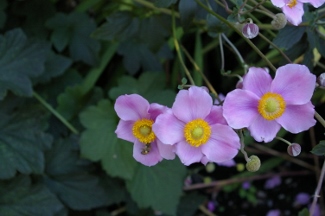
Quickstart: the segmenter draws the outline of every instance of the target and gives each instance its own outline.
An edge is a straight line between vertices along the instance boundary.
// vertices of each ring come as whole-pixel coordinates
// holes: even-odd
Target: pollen
[[[147,119],[139,119],[141,120],[137,120],[133,125],[132,130],[133,135],[141,142],[145,144],[149,144],[155,140],[155,135],[153,131],[152,130],[152,125],[154,122],[153,120]]]
[[[206,143],[209,139],[211,135],[211,128],[207,122],[202,119],[196,119],[187,123],[184,128],[184,135],[185,139],[191,146],[198,147]]]
[[[293,8],[295,5],[296,7],[297,1],[298,0],[290,0],[290,2],[286,4],[289,8]]]
[[[284,112],[286,108],[286,104],[284,99],[283,98],[280,94],[268,92],[269,93],[264,94],[260,100],[259,99],[258,107],[258,111],[263,118],[270,121],[279,118]]]

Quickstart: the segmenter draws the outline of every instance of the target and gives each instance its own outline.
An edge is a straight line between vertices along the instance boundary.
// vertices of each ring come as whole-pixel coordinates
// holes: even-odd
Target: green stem
[[[324,178],[325,172],[325,161],[324,161],[321,172],[315,192],[313,199],[312,206],[311,204],[310,211],[310,215],[313,215],[316,206],[317,200],[319,197],[319,196],[321,189]]]
[[[314,114],[316,119],[323,125],[324,128],[325,126],[325,121],[315,110],[315,114]]]
[[[246,162],[248,162],[250,160],[247,154],[247,153],[244,148],[245,146],[244,142],[244,138],[243,131],[241,130],[239,131],[240,137],[240,143],[241,145],[240,150],[243,154]]]
[[[198,4],[208,12],[216,17],[221,21],[227,25],[240,35],[254,50],[269,66],[273,71],[276,71],[276,69],[275,67],[267,58],[248,38],[244,37],[240,31],[230,22],[218,14],[211,10],[205,5],[200,1],[199,0],[195,0],[197,3]]]
[[[48,103],[37,93],[35,92],[33,92],[33,96],[46,108],[56,117],[68,128],[75,134],[79,134],[78,130],[71,125],[63,116],[59,113]]]
[[[288,141],[280,137],[276,136],[276,139],[280,140],[285,143],[289,145],[290,147],[291,144],[293,144]]]
[[[173,40],[175,48],[176,51],[180,62],[189,80],[191,85],[195,85],[194,81],[191,75],[184,62],[180,51],[180,47],[178,42],[177,39],[176,34],[176,30],[175,17],[173,12],[172,17],[172,28]]]
[[[180,14],[171,10],[164,8],[159,8],[154,5],[154,4],[144,0],[133,0],[136,2],[146,7],[165,14],[173,16],[173,13],[175,17],[180,18]]]

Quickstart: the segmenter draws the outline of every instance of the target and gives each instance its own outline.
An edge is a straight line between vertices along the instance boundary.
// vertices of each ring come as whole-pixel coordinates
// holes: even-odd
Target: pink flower
[[[296,26],[300,24],[302,21],[302,17],[304,13],[303,4],[304,1],[309,1],[307,0],[302,1],[300,0],[271,0],[272,4],[277,7],[281,8],[286,17],[289,22]]]
[[[243,81],[243,89],[235,89],[227,95],[223,105],[224,110],[223,114],[229,125],[235,129],[239,129],[247,127],[256,141],[270,142],[274,138],[281,127],[292,133],[298,133],[308,129],[317,123],[314,118],[314,107],[310,101],[315,87],[316,78],[315,75],[311,74],[306,66],[295,64],[288,64],[279,68],[273,81],[271,77],[264,69],[254,67],[250,68]]]
[[[212,99],[208,93],[202,88],[193,86],[188,89],[190,90],[181,90],[176,97],[175,101],[171,110],[173,112],[166,112],[158,116],[153,126],[153,130],[158,138],[165,144],[175,145],[176,153],[184,165],[189,165],[196,162],[201,162],[205,164],[210,161],[217,163],[227,161],[235,157],[240,146],[239,138],[237,134],[227,125],[225,120],[222,115],[222,106],[214,106]]]
[[[139,162],[147,166],[152,166],[160,162],[163,158],[168,159],[175,159],[175,154],[173,151],[173,146],[165,145],[157,138],[152,130],[152,126],[158,115],[168,110],[168,108],[164,106],[155,103],[151,104],[145,99],[139,95],[135,94],[124,95],[117,98],[114,108],[120,119],[119,123],[115,132],[119,138],[129,141],[134,143],[133,150],[133,157]]]

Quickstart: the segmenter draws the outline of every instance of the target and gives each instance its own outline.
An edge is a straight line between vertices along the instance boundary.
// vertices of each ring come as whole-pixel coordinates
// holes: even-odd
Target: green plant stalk
[[[275,67],[266,57],[249,39],[243,36],[241,32],[230,22],[218,14],[208,8],[208,7],[198,0],[195,0],[197,3],[198,4],[208,12],[215,16],[216,17],[221,21],[223,22],[231,28],[241,36],[254,50],[269,66],[275,73],[276,69]]]
[[[58,112],[49,104],[37,93],[35,92],[33,92],[33,96],[47,109],[56,117],[70,130],[75,134],[79,134],[79,131],[72,125]]]
[[[81,84],[82,95],[86,95],[94,86],[100,76],[103,72],[107,65],[110,61],[115,53],[118,46],[118,44],[106,43],[105,43],[102,49],[104,50],[100,59],[100,61],[97,67],[91,69],[88,73],[84,80]]]
[[[177,52],[178,58],[185,72],[185,73],[189,80],[191,85],[195,85],[195,83],[191,75],[184,62],[180,51],[180,47],[176,36],[176,30],[175,17],[173,13],[172,15],[172,28],[173,40],[176,52]]]
[[[317,200],[319,197],[319,196],[321,189],[322,184],[324,179],[325,171],[325,159],[322,167],[321,174],[319,178],[317,186],[315,192],[313,199],[312,206],[311,204],[310,211],[310,215],[313,215],[316,206]]]
[[[276,136],[276,140],[277,139],[289,145],[290,147],[291,144],[293,144],[288,141],[280,137]]]
[[[325,121],[315,110],[315,114],[314,115],[317,120],[321,123],[324,128],[325,128]]]
[[[83,1],[79,4],[78,5],[75,9],[75,11],[80,12],[85,12],[95,5],[102,1],[103,0],[85,0]]]
[[[180,18],[180,14],[171,10],[164,8],[160,8],[156,7],[153,3],[143,0],[133,0],[136,2],[146,7],[165,14],[173,16],[173,13],[175,17]]]

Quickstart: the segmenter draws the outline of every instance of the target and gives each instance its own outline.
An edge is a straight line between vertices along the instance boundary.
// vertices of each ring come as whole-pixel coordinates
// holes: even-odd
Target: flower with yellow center
[[[139,119],[141,120],[137,120],[133,125],[132,130],[133,135],[141,142],[144,144],[148,144],[154,141],[155,139],[155,135],[153,131],[152,130],[152,125],[154,122],[153,120],[147,119]]]
[[[292,8],[297,5],[297,0],[290,0],[289,4],[288,2],[287,5],[290,9],[291,8]]]
[[[184,128],[184,135],[185,139],[191,146],[198,147],[204,144],[209,140],[211,133],[211,129],[208,123],[202,119],[196,119],[187,123]]]
[[[264,119],[269,120],[274,120],[280,117],[284,113],[286,106],[286,104],[282,96],[276,93],[267,92],[269,93],[265,93],[261,98],[258,103],[258,111]]]

